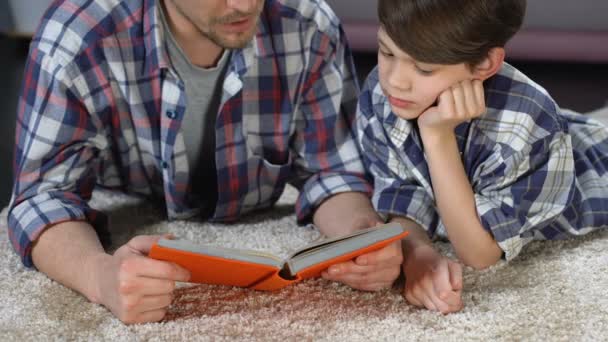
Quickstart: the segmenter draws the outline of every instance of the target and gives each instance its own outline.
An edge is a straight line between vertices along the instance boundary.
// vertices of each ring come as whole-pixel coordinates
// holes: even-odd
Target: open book
[[[360,255],[380,249],[395,241],[400,240],[409,233],[400,225],[395,223],[392,223],[358,231],[350,235],[324,240],[305,247],[297,251],[284,261],[273,255],[252,250],[246,250],[199,245],[185,240],[160,239],[150,250],[149,257],[156,259],[174,262],[189,270],[191,274],[190,282],[248,287],[259,290],[275,290],[304,279],[317,277],[331,265],[353,259]]]

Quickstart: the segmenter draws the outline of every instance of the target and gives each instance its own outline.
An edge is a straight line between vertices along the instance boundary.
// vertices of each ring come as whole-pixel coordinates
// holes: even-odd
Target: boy
[[[414,228],[403,244],[406,299],[414,305],[446,313],[462,309],[462,270],[459,264],[441,255],[432,248],[431,237],[448,237],[460,262],[478,269],[489,267],[501,259],[512,260],[529,241],[541,239],[559,239],[585,234],[608,225],[608,129],[596,121],[560,109],[545,90],[504,61],[504,45],[520,28],[525,12],[526,0],[379,0],[380,20],[378,66],[369,76],[359,101],[358,118],[358,139],[368,169],[374,177],[375,190],[373,202],[378,212],[386,218]]]

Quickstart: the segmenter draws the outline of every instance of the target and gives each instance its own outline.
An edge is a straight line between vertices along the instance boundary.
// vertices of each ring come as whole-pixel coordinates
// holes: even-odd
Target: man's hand
[[[432,246],[421,246],[414,252],[408,254],[408,258],[403,265],[406,280],[404,291],[405,297],[408,302],[419,307],[425,307],[430,310],[440,312],[444,314],[460,311],[463,307],[462,296],[462,268],[460,264],[439,254]]]
[[[400,273],[403,260],[401,245],[401,240],[387,246],[380,250],[362,255],[351,261],[330,266],[330,268],[322,273],[323,278],[334,281],[338,281],[357,289],[367,291],[376,291],[391,287],[394,282],[398,277]]]
[[[111,256],[106,254],[96,262],[98,294],[96,302],[104,305],[118,318],[126,324],[153,322],[159,321],[165,316],[167,307],[171,304],[176,281],[187,281],[190,277],[189,271],[175,264],[148,258],[147,255],[151,247],[162,236],[137,236],[121,247]]]
[[[370,291],[375,291],[385,288],[390,287],[399,276],[401,264],[403,260],[401,242],[396,242],[380,250],[362,255],[353,260],[332,266],[321,275],[326,279],[341,282],[356,289]],[[323,202],[314,215],[314,223],[325,236],[334,237],[350,234],[358,230],[369,228],[384,223],[373,208],[368,197],[361,193],[350,192],[335,195]]]
[[[462,123],[481,116],[486,110],[484,91],[482,81],[476,80],[466,80],[454,85],[450,88],[441,93],[438,99],[438,105],[427,109],[418,119],[418,124],[423,135],[426,134],[441,135],[447,133],[453,134],[455,128]]]

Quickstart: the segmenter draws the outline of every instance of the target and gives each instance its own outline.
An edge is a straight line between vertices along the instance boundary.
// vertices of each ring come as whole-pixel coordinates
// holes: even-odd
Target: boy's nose
[[[407,71],[404,67],[396,67],[392,71],[388,73],[388,82],[390,86],[394,89],[405,90],[409,90],[411,87],[411,81]]]
[[[250,13],[254,11],[256,7],[256,5],[259,0],[227,0],[227,6],[232,9],[236,10],[242,13]]]

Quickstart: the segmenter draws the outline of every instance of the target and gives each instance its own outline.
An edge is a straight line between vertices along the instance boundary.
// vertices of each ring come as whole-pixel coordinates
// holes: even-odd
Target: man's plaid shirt
[[[184,85],[172,69],[166,53],[157,0],[57,0],[48,10],[32,43],[18,113],[14,170],[16,177],[9,215],[9,238],[26,266],[32,266],[30,251],[33,243],[45,228],[64,221],[85,220],[93,224],[100,234],[104,232],[105,216],[86,205],[95,185],[164,198],[169,219],[190,218],[198,213],[196,195],[189,192],[189,174],[184,142],[180,129],[186,102]],[[295,207],[300,221],[308,220],[316,206],[333,194],[350,191],[371,193],[352,131],[358,89],[351,55],[337,18],[322,0],[266,0],[255,37],[247,47],[232,52],[223,87],[223,94],[216,124],[216,153],[218,200],[213,220],[233,220],[241,214],[257,208],[269,207],[277,200],[288,181],[302,190]]]

